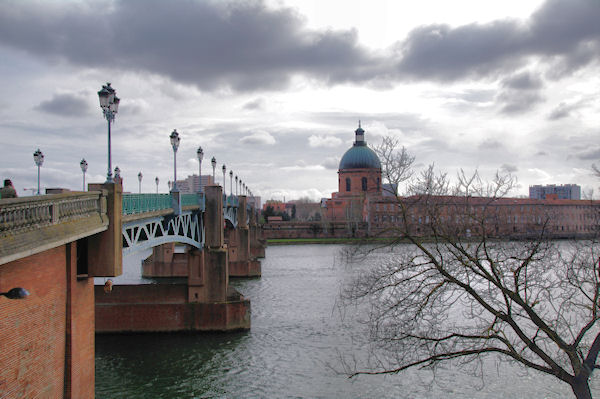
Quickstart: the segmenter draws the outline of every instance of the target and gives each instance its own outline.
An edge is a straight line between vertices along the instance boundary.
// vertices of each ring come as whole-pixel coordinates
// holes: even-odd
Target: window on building
[[[351,191],[351,180],[350,178],[346,178],[346,190],[347,192]]]
[[[367,191],[367,179],[366,177],[362,177],[361,179],[362,191]]]

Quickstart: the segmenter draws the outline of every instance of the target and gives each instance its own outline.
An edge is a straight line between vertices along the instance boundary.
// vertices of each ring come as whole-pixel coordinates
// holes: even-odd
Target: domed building
[[[365,138],[365,132],[360,124],[355,131],[355,141],[352,147],[345,152],[339,164],[338,175],[338,192],[332,194],[332,198],[325,201],[327,218],[331,221],[367,222],[367,199],[374,196],[381,196],[381,163],[376,153],[368,147]]]

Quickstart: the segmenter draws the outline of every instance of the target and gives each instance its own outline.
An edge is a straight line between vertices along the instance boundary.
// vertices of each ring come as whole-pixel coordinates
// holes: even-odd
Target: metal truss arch
[[[227,207],[223,207],[223,215],[225,220],[230,222],[233,227],[236,228],[238,224],[237,219],[237,215],[238,207],[228,206]]]
[[[200,249],[203,248],[205,239],[204,235],[203,214],[199,212],[186,211],[178,215],[171,215],[155,217],[124,223],[122,227],[123,247],[123,256],[160,245],[165,243],[174,242],[184,243]]]

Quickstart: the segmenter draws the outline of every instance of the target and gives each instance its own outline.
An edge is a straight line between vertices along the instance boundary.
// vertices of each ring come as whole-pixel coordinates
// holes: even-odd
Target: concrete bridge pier
[[[189,248],[185,253],[175,253],[173,244],[164,244],[154,249],[150,260],[143,265],[143,272],[146,276],[159,277],[182,277],[174,282],[140,285],[114,285],[111,293],[105,293],[102,286],[96,286],[96,332],[103,333],[132,332],[195,331],[230,331],[250,328],[250,301],[229,286],[227,249],[224,243],[222,201],[221,186],[206,186],[205,190],[206,200],[206,209],[204,214],[205,242],[203,250]]]
[[[256,259],[265,257],[266,238],[264,238],[263,229],[259,226],[258,221],[258,217],[257,210],[253,209],[250,218],[249,230],[250,252],[250,257]]]
[[[251,251],[250,228],[249,223],[250,216],[253,212],[248,213],[247,208],[247,196],[239,196],[239,205],[237,215],[237,228],[233,229],[227,229],[229,264],[229,276],[234,277],[257,277],[261,275],[261,262],[251,255]]]

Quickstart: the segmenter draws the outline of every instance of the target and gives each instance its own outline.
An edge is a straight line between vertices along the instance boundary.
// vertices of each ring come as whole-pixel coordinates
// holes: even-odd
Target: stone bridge
[[[65,257],[72,259],[73,282],[93,281],[93,277],[105,277],[106,286],[95,286],[95,332],[210,330],[225,330],[246,329],[250,327],[250,301],[229,286],[229,277],[260,277],[260,262],[257,258],[264,256],[264,241],[257,223],[258,211],[248,205],[246,196],[224,196],[219,185],[205,186],[203,192],[185,195],[173,194],[123,194],[119,183],[89,184],[90,191],[2,200],[0,217],[0,278],[15,269],[31,268],[32,274],[46,262],[70,263]],[[143,262],[143,275],[153,279],[153,284],[131,285],[112,285],[108,278],[122,275],[122,258],[151,247],[152,255]],[[38,291],[26,278],[18,284],[32,292]],[[5,278],[2,290],[12,284]],[[176,244],[185,251],[173,251]]]

